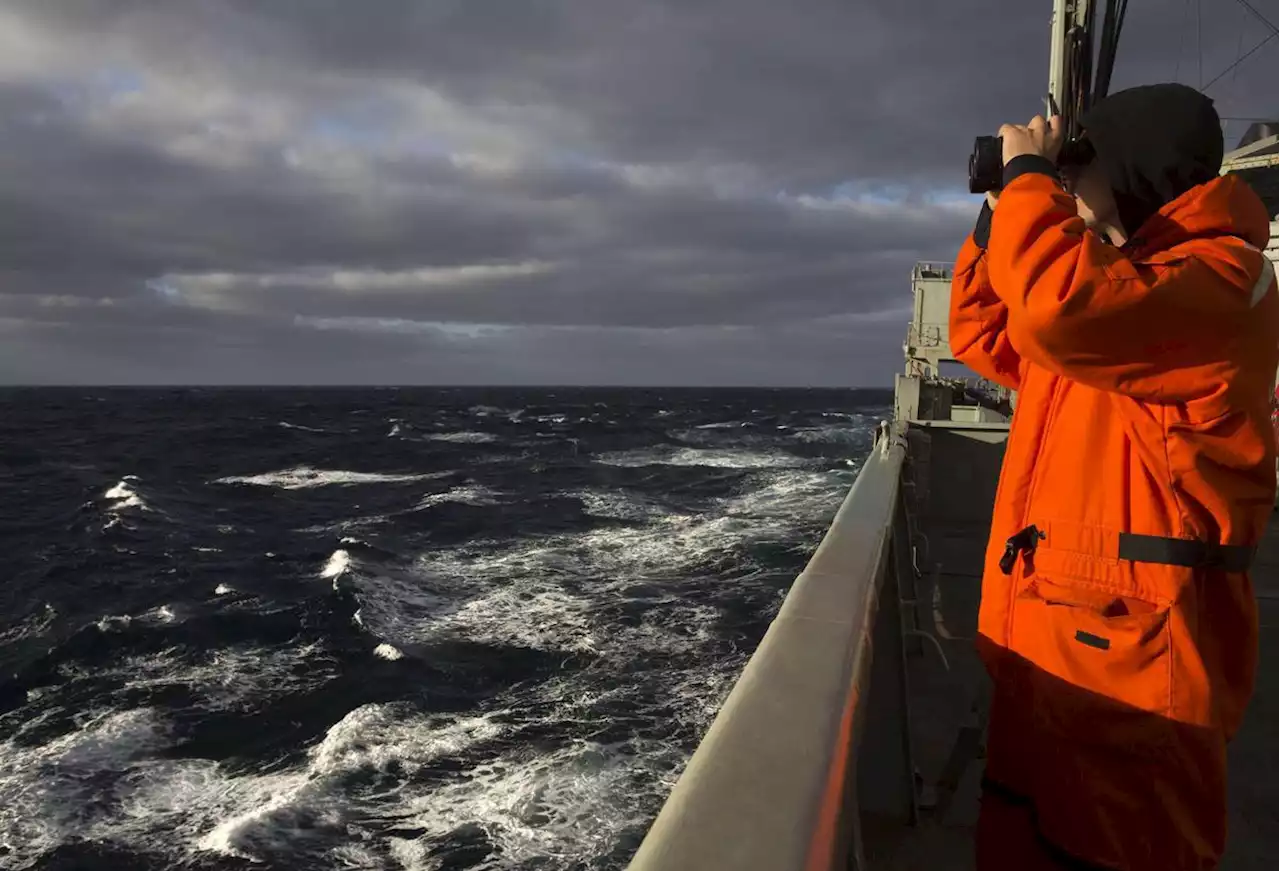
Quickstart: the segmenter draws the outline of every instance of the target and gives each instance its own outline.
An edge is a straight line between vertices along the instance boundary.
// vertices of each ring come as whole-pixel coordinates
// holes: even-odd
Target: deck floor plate
[[[1260,545],[1252,577],[1261,607],[1260,656],[1255,692],[1240,731],[1229,750],[1230,817],[1228,847],[1220,871],[1272,871],[1280,866],[1280,801],[1278,797],[1278,772],[1280,768],[1280,745],[1278,741],[1278,690],[1280,634],[1276,596],[1278,583],[1277,562],[1277,519],[1274,513],[1267,533]]]

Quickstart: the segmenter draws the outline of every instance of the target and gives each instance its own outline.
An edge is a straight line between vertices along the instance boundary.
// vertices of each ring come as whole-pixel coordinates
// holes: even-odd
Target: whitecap
[[[492,443],[498,439],[495,435],[488,433],[468,431],[430,434],[426,436],[427,440],[459,444],[475,444]]]
[[[653,805],[668,791],[683,763],[683,754],[677,745],[634,739],[621,748],[584,740],[532,758],[518,753],[497,758],[473,768],[466,777],[450,781],[405,802],[405,824],[425,830],[417,840],[394,839],[391,854],[408,867],[430,867],[431,852],[462,826],[479,826],[492,841],[505,866],[515,867],[537,862],[560,868],[581,863],[584,856],[599,857],[614,849],[621,832],[641,828],[651,817]]]
[[[420,481],[440,477],[442,473],[413,474],[409,473],[378,473],[341,470],[322,470],[305,467],[296,468],[247,476],[229,476],[217,479],[211,483],[220,484],[241,484],[284,489],[299,489],[335,485],[348,485],[382,483],[400,483]]]
[[[177,621],[178,617],[170,605],[163,605],[147,612],[142,616],[158,622],[169,623]]]
[[[123,775],[144,764],[142,757],[165,744],[165,726],[149,708],[118,712],[87,712],[77,730],[34,747],[19,740],[22,732],[0,744],[0,838],[5,848],[6,867],[30,868],[39,858],[71,838],[99,839],[118,825],[101,807],[103,775]],[[115,795],[128,794],[128,780],[121,779]],[[119,822],[127,828],[129,820]]]
[[[478,506],[496,504],[497,498],[500,494],[489,488],[476,485],[466,485],[452,488],[445,492],[427,495],[419,501],[414,510],[424,509],[446,503],[464,504]]]
[[[399,649],[392,645],[387,643],[380,643],[374,650],[374,654],[379,657],[390,661],[394,661],[402,659],[404,655]]]
[[[129,615],[107,615],[102,617],[97,621],[96,625],[99,630],[103,632],[111,632],[122,631],[128,628],[132,624],[133,618]]]
[[[338,549],[333,552],[318,576],[325,579],[334,578],[334,587],[336,591],[338,579],[350,569],[352,560],[349,552],[344,549]]]
[[[677,607],[680,584],[703,567],[742,562],[743,543],[775,542],[790,547],[814,545],[849,484],[848,473],[777,470],[752,473],[757,486],[741,494],[711,502],[705,510],[690,514],[666,510],[657,505],[631,504],[626,496],[600,500],[594,507],[641,522],[625,526],[603,526],[579,532],[522,539],[492,548],[432,551],[418,557],[416,578],[363,577],[359,584],[366,623],[377,637],[393,642],[427,643],[445,637],[568,652],[624,655],[626,651],[680,649],[705,643],[718,611],[691,611]],[[639,588],[660,614],[675,621],[667,630],[645,626],[620,629],[600,623],[600,607],[629,598]],[[671,588],[671,600],[652,603],[654,586]]]
[[[455,755],[476,744],[497,737],[504,729],[489,716],[437,719],[403,715],[391,705],[367,704],[351,711],[327,731],[323,739],[309,750],[304,768],[285,774],[240,777],[205,786],[199,798],[207,805],[203,810],[219,813],[225,817],[196,841],[195,849],[262,862],[271,849],[282,847],[302,832],[313,830],[317,824],[339,830],[356,799],[348,797],[336,784],[340,780],[362,770],[390,770],[410,773],[445,755]]]
[[[624,467],[639,467],[649,465],[700,466],[723,468],[776,468],[799,467],[809,462],[803,458],[780,452],[765,452],[746,450],[719,450],[695,448],[674,449],[649,449],[604,453],[593,458],[600,464]]]
[[[131,508],[141,510],[151,510],[139,493],[131,486],[131,482],[137,481],[136,476],[126,475],[116,484],[103,494],[103,498],[112,502],[107,510],[114,513],[124,509]]]
[[[598,517],[632,520],[647,519],[666,512],[661,506],[637,494],[617,489],[590,489],[575,491],[567,494],[580,500],[587,514]]]
[[[803,428],[795,429],[790,436],[799,441],[809,443],[826,443],[863,444],[869,441],[872,434],[865,429],[860,429],[846,425]]]

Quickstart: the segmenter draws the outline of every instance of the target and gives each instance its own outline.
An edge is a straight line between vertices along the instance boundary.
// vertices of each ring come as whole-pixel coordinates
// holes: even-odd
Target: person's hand
[[[986,192],[986,200],[989,207],[993,212],[995,210],[1000,192],[999,188],[997,190]]]
[[[1057,158],[1063,143],[1062,122],[1060,116],[1055,115],[1047,121],[1041,116],[1037,115],[1026,126],[1007,124],[1000,128],[999,134],[1003,141],[1003,163],[1007,164],[1016,157],[1031,154],[1042,156],[1056,163]]]

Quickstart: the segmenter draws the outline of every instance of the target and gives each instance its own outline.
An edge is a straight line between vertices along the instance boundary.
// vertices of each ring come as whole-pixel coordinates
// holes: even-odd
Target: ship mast
[[[1052,14],[1049,77],[1049,93],[1060,110],[1064,123],[1064,132],[1069,139],[1079,136],[1081,119],[1091,106],[1107,95],[1127,6],[1127,0],[1106,0],[1101,33],[1095,30],[1096,4],[1091,0],[1055,0]]]
[[[1089,81],[1092,70],[1092,42],[1094,5],[1091,0],[1055,0],[1051,24],[1049,83],[1049,93],[1060,110],[1064,123],[1064,132],[1069,139],[1079,135],[1079,120],[1087,110],[1091,95]]]

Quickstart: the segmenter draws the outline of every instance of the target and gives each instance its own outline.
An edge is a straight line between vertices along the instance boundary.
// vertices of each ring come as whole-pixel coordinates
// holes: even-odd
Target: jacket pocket
[[[1019,666],[1018,691],[1025,706],[1024,715],[1038,728],[1067,741],[1136,751],[1143,755],[1157,751],[1168,742],[1172,700],[1171,608],[1082,584],[1055,581],[1037,573],[1015,599],[1010,648]]]

